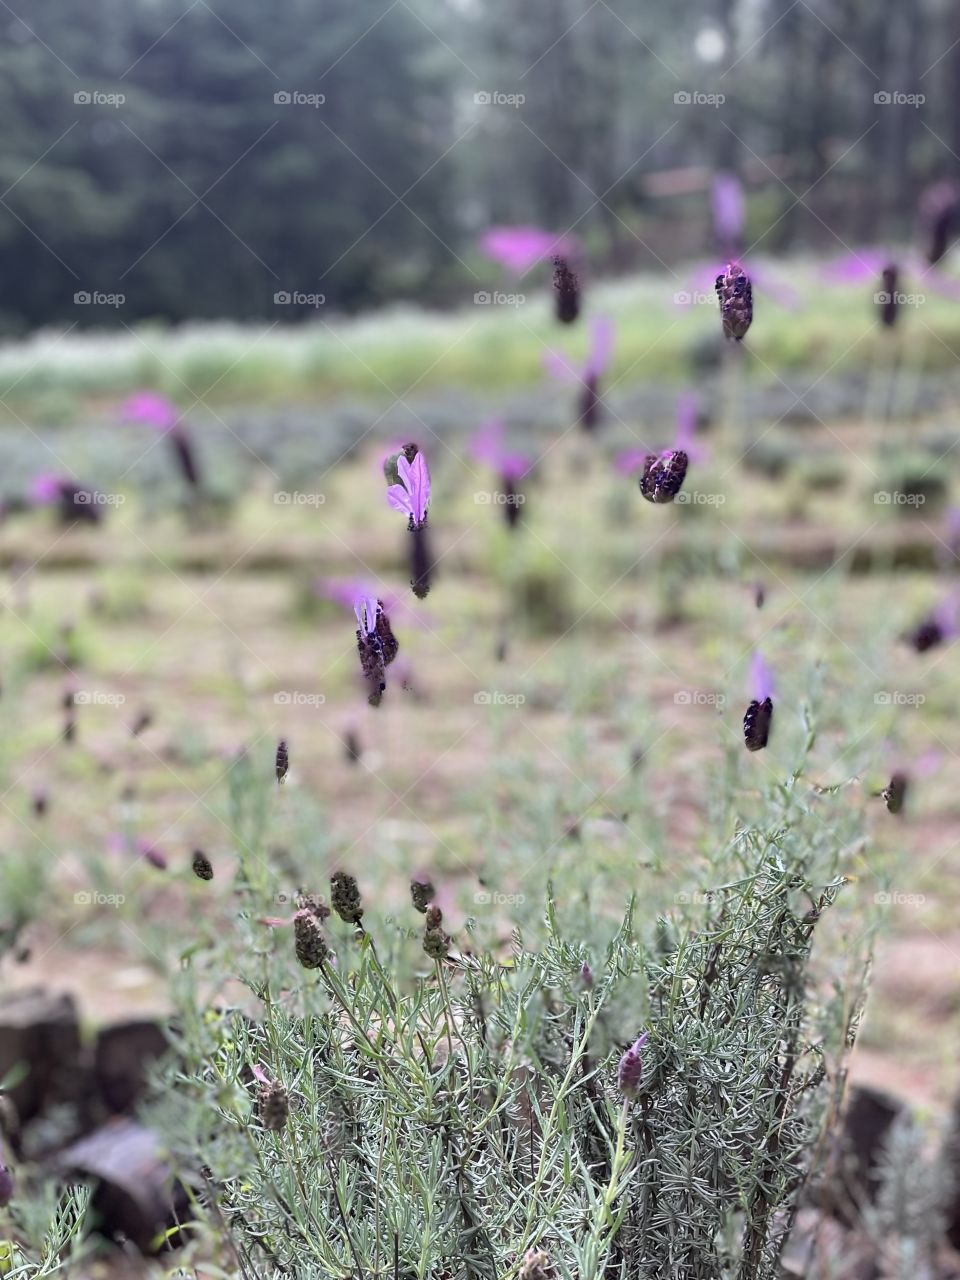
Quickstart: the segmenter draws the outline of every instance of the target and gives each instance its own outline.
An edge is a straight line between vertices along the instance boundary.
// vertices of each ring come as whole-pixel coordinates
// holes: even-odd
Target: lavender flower
[[[743,725],[745,744],[748,751],[753,752],[766,748],[771,728],[773,712],[772,694],[773,690],[771,674],[760,653],[754,652],[751,662],[751,684],[753,697],[744,716]]]
[[[150,391],[141,391],[128,398],[121,407],[121,416],[124,420],[152,428],[167,438],[182,476],[191,489],[198,490],[201,484],[201,476],[192,443],[185,429],[180,423],[180,415],[175,405],[169,399]]]
[[[410,884],[411,898],[414,909],[424,915],[434,899],[436,891],[433,884],[427,876],[421,875],[412,877]]]
[[[900,771],[895,771],[892,775],[889,783],[881,793],[887,809],[891,814],[898,815],[902,813],[909,785],[909,779],[907,773]]]
[[[643,1063],[641,1051],[649,1036],[649,1032],[644,1032],[623,1055],[620,1061],[618,1069],[618,1086],[625,1097],[632,1100],[636,1097],[643,1076]]]
[[[884,285],[884,270],[895,264],[890,254],[882,249],[864,248],[838,258],[821,268],[821,277],[829,284],[840,286],[865,283],[874,285],[874,293],[878,284]],[[901,254],[896,261],[897,283],[908,292],[915,291],[914,284],[930,287],[941,295],[955,300],[960,299],[960,282],[932,269],[923,258],[915,254]]]
[[[286,779],[289,767],[289,755],[286,740],[280,740],[276,749],[275,764],[275,771],[278,784],[282,784]]]
[[[531,467],[532,463],[528,455],[509,451],[504,444],[505,426],[501,419],[490,419],[468,443],[468,450],[476,460],[489,466],[498,472],[504,500],[502,504],[505,519],[509,528],[513,528],[518,524],[520,513],[520,491],[518,483]]]
[[[557,352],[549,352],[546,357],[545,364],[549,372],[558,379],[579,382],[580,388],[577,422],[587,431],[593,431],[599,423],[602,405],[599,389],[601,378],[609,366],[613,352],[615,332],[612,320],[604,316],[595,316],[589,327],[589,347],[587,357],[581,369],[574,368]]]
[[[331,878],[331,905],[333,910],[344,922],[359,925],[363,914],[360,891],[356,878],[348,873],[341,871],[336,871]]]
[[[898,298],[899,270],[896,264],[890,263],[883,268],[881,275],[882,290],[877,297],[882,323],[885,328],[893,328],[896,322],[898,311]]]
[[[301,908],[295,914],[293,918],[296,957],[301,966],[308,969],[318,969],[331,954],[324,938],[320,922],[315,913],[308,908]]]
[[[581,295],[579,279],[566,257],[558,255],[553,258],[554,272],[553,276],[556,316],[560,323],[571,324],[576,320],[580,312]]]
[[[399,648],[381,601],[373,597],[359,597],[353,605],[359,626],[356,635],[362,673],[369,687],[368,702],[373,706],[379,705],[386,688],[385,668],[395,659]]]
[[[939,603],[905,638],[919,654],[939,645],[948,639],[956,638],[959,629],[957,616],[960,597],[956,592]]]
[[[644,461],[639,483],[641,493],[650,503],[663,504],[672,502],[681,489],[688,467],[688,455],[683,450],[666,450],[661,453],[647,455]]]
[[[745,222],[745,203],[742,185],[734,173],[720,171],[714,175],[711,185],[711,203],[714,230],[720,251],[734,256],[739,250],[742,240]]]
[[[214,877],[214,871],[213,866],[209,858],[203,851],[198,849],[194,851],[192,859],[192,869],[195,876],[204,881],[211,881]]]
[[[35,504],[56,506],[61,524],[68,526],[78,521],[93,524],[100,523],[104,506],[97,491],[89,486],[79,484],[70,477],[50,472],[43,472],[34,477],[29,486],[29,498]]]
[[[753,317],[752,287],[750,279],[738,262],[730,262],[716,279],[715,286],[719,301],[724,336],[740,342],[749,330]]]
[[[432,564],[427,542],[426,527],[431,488],[429,471],[423,455],[416,445],[406,445],[397,459],[397,467],[400,483],[390,485],[387,490],[387,500],[390,506],[408,516],[408,529],[413,535],[411,562],[412,572],[411,584],[415,595],[422,600],[429,593]]]

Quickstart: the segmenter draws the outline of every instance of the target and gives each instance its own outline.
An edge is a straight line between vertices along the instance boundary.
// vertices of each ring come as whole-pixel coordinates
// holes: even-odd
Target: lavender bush
[[[635,898],[613,935],[569,936],[561,878],[548,891],[542,943],[529,943],[518,927],[508,948],[487,944],[474,924],[461,938],[449,939],[431,886],[414,885],[413,903],[392,917],[379,897],[359,897],[352,875],[334,875],[329,904],[302,894],[294,919],[263,919],[274,887],[261,850],[265,801],[247,775],[237,819],[243,853],[237,887],[243,903],[233,939],[212,927],[192,944],[176,980],[180,1019],[175,1058],[153,1107],[203,1217],[217,1225],[244,1275],[543,1278],[668,1275],[686,1280],[756,1280],[775,1276],[803,1191],[816,1172],[825,1124],[837,1103],[859,1015],[870,926],[833,910],[863,839],[863,811],[845,787],[814,787],[809,780],[816,737],[809,708],[787,780],[738,746],[718,783],[706,892],[681,895],[669,915],[651,919]],[[209,973],[237,976],[251,997],[239,1009],[210,1005]],[[829,947],[813,950],[828,914],[838,921]]]

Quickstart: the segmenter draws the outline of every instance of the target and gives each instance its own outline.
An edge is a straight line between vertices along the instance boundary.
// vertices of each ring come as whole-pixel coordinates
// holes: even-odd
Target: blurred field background
[[[904,636],[952,593],[956,581],[960,278],[952,253],[930,265],[920,195],[931,183],[960,180],[960,24],[943,5],[683,1],[659,13],[626,3],[333,0],[323,5],[101,0],[70,17],[52,0],[0,16],[6,139],[0,162],[0,601],[0,971],[9,992],[40,985],[75,995],[85,1027],[163,1014],[196,918],[231,920],[238,832],[253,821],[283,902],[294,899],[304,858],[320,884],[333,866],[349,864],[385,918],[401,910],[411,870],[432,868],[455,926],[476,918],[504,945],[515,927],[537,933],[548,879],[571,908],[588,894],[615,920],[634,890],[652,918],[704,891],[715,781],[741,743],[751,650],[762,649],[778,683],[777,733],[755,767],[775,773],[797,735],[803,691],[819,683],[832,763],[818,783],[871,796],[871,836],[851,888],[867,917],[884,907],[874,987],[851,1073],[941,1118],[957,1093],[960,1050],[960,809],[954,789],[960,738],[955,647],[917,653]],[[423,603],[409,593],[403,525],[383,500],[383,458],[411,438],[430,459],[437,582]],[[548,264],[515,276],[481,252],[481,236],[494,225],[540,225],[580,243],[585,315],[568,329],[554,319]],[[735,175],[745,198],[739,249],[755,280],[755,321],[741,351],[723,344],[712,285],[721,253],[710,197],[718,174]],[[330,597],[330,585],[359,579],[401,599],[392,616],[401,652],[384,705],[370,709],[358,673],[353,612]],[[651,507],[616,461],[624,451],[670,444],[681,392],[698,396],[700,457],[689,468],[686,503]],[[497,475],[471,455],[469,440],[494,417],[532,460],[518,527],[507,529]],[[548,376],[550,353],[580,369],[597,315],[616,326],[596,432],[578,423],[577,387]],[[124,418],[126,397],[145,389],[171,399],[196,452],[204,501],[191,496],[164,436]],[[63,519],[33,491],[43,473],[74,477],[105,495],[99,522]],[[889,327],[875,298],[885,262],[898,262],[906,298]],[[879,794],[897,768],[912,778],[905,814],[889,815]],[[290,778],[255,802],[280,738],[289,743]],[[190,871],[198,847],[216,867],[209,887]]]

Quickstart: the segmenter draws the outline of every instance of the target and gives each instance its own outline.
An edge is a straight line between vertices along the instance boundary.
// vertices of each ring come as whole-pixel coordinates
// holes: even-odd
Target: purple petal
[[[524,275],[539,262],[558,254],[568,256],[571,246],[571,238],[555,234],[534,226],[519,226],[515,227],[492,227],[480,239],[480,249],[485,255],[517,275]]]
[[[376,629],[376,622],[378,610],[378,603],[376,597],[370,596],[360,596],[354,602],[353,607],[361,631],[368,635],[373,634]]]
[[[590,348],[584,368],[584,378],[599,377],[608,367],[612,356],[615,334],[614,322],[607,316],[597,316],[592,321],[590,327]]]
[[[754,651],[751,660],[750,673],[751,695],[753,699],[762,702],[773,694],[772,675],[766,663],[758,651]]]
[[[501,419],[490,419],[484,423],[468,443],[468,451],[475,460],[494,469],[498,469],[502,457],[505,426]]]
[[[890,261],[890,254],[874,248],[866,248],[846,255],[823,266],[820,270],[821,277],[832,284],[852,284],[877,280]]]
[[[646,447],[639,447],[622,451],[617,454],[614,461],[615,468],[620,474],[632,475],[641,468],[645,460],[652,451]]]
[[[386,493],[388,504],[394,509],[406,515],[411,516],[413,511],[410,495],[405,487],[399,483],[388,487]],[[406,461],[401,456],[400,461]]]
[[[398,472],[403,483],[409,493],[410,505],[410,513],[417,524],[422,523],[426,516],[430,495],[430,477],[422,451],[418,451],[411,464],[403,454],[398,459]]]
[[[568,358],[552,350],[544,354],[544,366],[549,375],[560,381],[569,383],[576,382],[582,382],[581,374]]]
[[[31,501],[38,504],[46,504],[56,501],[59,496],[62,478],[57,473],[49,472],[43,472],[35,476],[30,482],[28,491]]]
[[[727,172],[719,172],[714,176],[711,188],[711,201],[715,234],[718,241],[723,249],[733,249],[741,242],[745,221],[745,203],[743,189],[739,180],[734,174]]]
[[[128,398],[121,406],[120,413],[123,420],[149,426],[161,431],[167,431],[175,425],[179,417],[178,409],[171,401],[156,393],[149,391],[141,391]]]

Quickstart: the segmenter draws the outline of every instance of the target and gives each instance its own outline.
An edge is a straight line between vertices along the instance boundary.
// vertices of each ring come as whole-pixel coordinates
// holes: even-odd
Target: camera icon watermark
[[[927,700],[926,694],[896,690],[882,690],[875,693],[874,698],[875,705],[882,706],[907,706],[918,707],[924,705]]]
[[[73,504],[80,506],[111,506],[118,507],[124,505],[126,501],[126,495],[117,493],[104,493],[94,490],[78,489],[73,496]]]
[[[924,505],[926,501],[926,495],[921,493],[907,493],[900,491],[876,491],[873,496],[873,500],[876,505],[911,507],[917,508]]]
[[[723,693],[695,689],[693,690],[679,690],[675,692],[673,700],[675,705],[682,706],[707,706],[719,708],[725,707],[727,699]]]
[[[706,93],[699,91],[676,91],[673,96],[674,105],[683,105],[707,106],[718,108],[726,102],[726,96],[721,93]]]
[[[873,900],[876,905],[887,906],[922,906],[926,901],[926,895],[915,893],[906,893],[898,891],[882,891],[875,894]]]
[[[96,890],[82,890],[74,894],[74,903],[78,906],[109,906],[117,908],[123,905],[126,899],[124,894],[106,894]]]
[[[325,694],[297,691],[283,690],[275,693],[273,699],[275,705],[290,706],[307,706],[316,708],[324,705],[326,701]]]
[[[522,906],[526,901],[526,895],[519,893],[504,893],[496,891],[480,890],[474,894],[473,901],[477,906]]]
[[[110,293],[99,291],[80,290],[74,293],[74,305],[87,306],[107,306],[116,309],[124,305],[127,297],[122,293]]]
[[[274,93],[273,98],[274,104],[279,105],[308,106],[315,109],[325,104],[326,98],[325,94],[292,90],[290,91],[278,91]]]
[[[521,293],[507,293],[499,291],[478,291],[473,296],[474,305],[483,306],[510,306],[516,309],[525,304],[526,296]]]
[[[906,293],[898,291],[891,292],[887,291],[877,291],[873,296],[874,304],[878,306],[918,307],[924,305],[927,300],[926,295],[919,293]]]
[[[85,105],[108,106],[118,108],[126,102],[126,95],[122,93],[109,93],[96,90],[78,90],[73,95],[73,100],[76,105]]]
[[[673,500],[681,505],[708,506],[720,507],[726,503],[726,495],[721,493],[708,493],[700,491],[681,490]]]
[[[494,91],[478,91],[473,94],[473,103],[478,106],[504,106],[518,108],[524,105],[527,97],[521,93],[505,93],[494,89]]]
[[[519,493],[507,493],[500,491],[476,491],[473,496],[474,504],[479,505],[522,506],[526,500],[525,494]]]
[[[319,507],[325,504],[325,494],[294,491],[276,491],[273,496],[273,500],[276,505],[305,506]]]
[[[325,305],[326,299],[324,294],[312,292],[279,290],[273,294],[274,305],[309,307],[317,309]]]
[[[482,706],[505,706],[516,707],[524,705],[526,701],[526,696],[518,693],[509,693],[498,691],[481,690],[475,693],[473,699],[475,705]]]
[[[876,91],[873,96],[874,105],[890,105],[920,107],[926,103],[926,95],[919,93],[904,93],[900,91]]]
[[[124,694],[93,690],[78,690],[73,693],[73,703],[79,706],[90,705],[120,707],[127,701]]]

